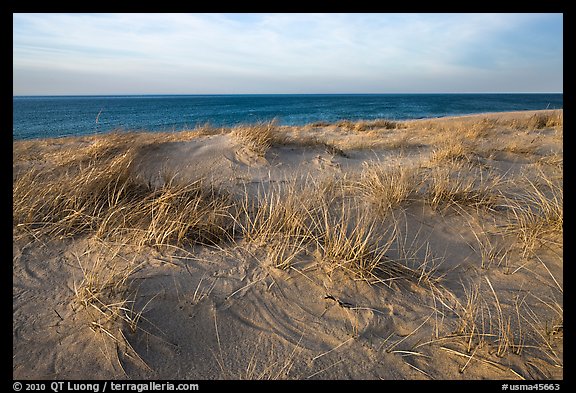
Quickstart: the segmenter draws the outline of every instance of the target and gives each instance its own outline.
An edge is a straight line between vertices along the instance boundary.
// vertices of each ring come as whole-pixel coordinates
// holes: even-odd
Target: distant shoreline
[[[398,121],[399,122],[413,123],[431,121],[438,121],[458,119],[467,120],[476,120],[480,118],[496,119],[501,118],[507,119],[512,118],[518,115],[524,116],[528,116],[540,113],[548,113],[558,111],[563,112],[563,109],[543,109],[541,110],[528,110],[514,111],[492,112],[475,113],[452,116],[447,116],[407,119]],[[204,126],[198,126],[193,128],[171,131],[162,131],[142,129],[127,129],[119,128],[97,133],[77,135],[65,135],[50,137],[45,137],[21,139],[14,139],[12,142],[37,140],[62,139],[68,138],[72,139],[105,135],[116,132],[145,133],[174,133],[194,131],[196,129],[200,129]],[[331,122],[312,122],[299,126],[284,125],[280,127],[297,129],[310,127],[315,123],[325,123],[334,126],[338,123],[346,120]],[[252,123],[245,123],[232,127],[219,127],[230,131],[235,127],[248,127],[262,122],[254,122]],[[371,121],[375,120],[364,119],[354,120],[354,122]],[[391,119],[374,119],[377,120],[385,120],[396,121]]]
[[[485,94],[464,93],[436,94],[398,94],[294,94],[210,95],[159,95],[19,97],[13,99],[13,139],[19,139],[100,133],[118,129],[132,130],[171,131],[187,130],[207,124],[218,127],[232,127],[277,119],[280,125],[301,126],[316,122],[359,121],[382,119],[397,121],[467,115],[479,113],[553,109],[561,109],[563,105],[563,94],[523,94],[507,93]]]

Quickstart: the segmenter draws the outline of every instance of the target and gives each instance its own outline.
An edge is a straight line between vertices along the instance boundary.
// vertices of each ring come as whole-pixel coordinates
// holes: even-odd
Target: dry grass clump
[[[87,164],[73,164],[56,171],[45,169],[31,170],[16,178],[13,183],[13,220],[17,230],[37,236],[47,235],[61,237],[70,237],[91,233],[102,239],[122,239],[136,245],[161,245],[167,243],[184,244],[188,242],[215,242],[225,237],[232,223],[228,215],[229,201],[225,195],[217,192],[200,180],[187,185],[178,184],[169,178],[162,187],[155,188],[138,180],[131,169],[137,148],[127,147],[123,153],[110,158],[106,155],[96,155],[100,159],[94,159]]]
[[[80,317],[80,321],[85,324],[103,340],[104,347],[101,349],[109,355],[120,356],[121,352],[130,359],[139,362],[150,370],[150,368],[134,349],[124,334],[126,326],[132,334],[142,329],[139,322],[144,319],[143,315],[148,305],[153,298],[143,305],[137,305],[137,291],[134,287],[133,274],[137,272],[140,267],[120,254],[120,248],[112,249],[106,244],[101,244],[81,255],[74,254],[82,273],[81,280],[74,280],[74,295],[72,299],[72,308],[76,314],[75,318]],[[110,338],[113,343],[112,349],[108,347],[107,342]],[[99,249],[93,257],[93,249]],[[126,374],[118,357],[119,365]]]
[[[341,120],[335,123],[336,126],[345,130],[352,131],[354,131],[356,127],[357,122],[351,121],[352,120],[343,119],[345,120]]]
[[[243,125],[236,127],[232,130],[231,135],[236,138],[254,153],[261,157],[264,157],[269,148],[275,143],[282,143],[283,139],[279,137],[277,127],[278,129],[278,123],[276,119],[266,122],[262,122],[251,125]]]
[[[539,165],[551,167],[555,172],[558,172],[562,177],[563,167],[563,153],[552,153],[554,154],[549,154],[539,158],[535,163]]]
[[[397,150],[399,150],[401,155],[412,150],[420,148],[426,146],[419,141],[414,142],[414,136],[408,131],[404,131],[402,132],[398,132],[391,136],[387,139],[382,141],[378,141],[378,140],[373,143],[374,147]]]
[[[548,128],[563,129],[563,110],[556,110],[549,114],[545,127],[546,126]]]
[[[470,146],[466,145],[462,139],[456,138],[447,138],[432,151],[430,161],[434,163],[465,161],[469,161],[472,150]]]
[[[500,140],[497,139],[494,147],[491,149],[491,153],[498,152],[504,152],[511,153],[516,155],[525,156],[535,155],[539,148],[539,143],[534,143],[538,141],[538,136],[531,136],[525,129],[524,132],[525,134],[512,139]]]
[[[231,199],[226,195],[205,184],[204,180],[200,179],[189,184],[179,184],[173,181],[169,181],[159,188],[152,190],[134,206],[133,211],[134,217],[123,218],[132,225],[126,228],[127,232],[132,234],[133,242],[140,245],[159,246],[169,244],[181,245],[200,244],[217,244],[231,237],[233,222],[228,212],[231,207]],[[98,231],[103,235],[110,230]]]
[[[524,175],[521,180],[525,186],[524,192],[517,192],[508,198],[508,208],[509,214],[508,223],[503,230],[507,233],[516,235],[524,257],[528,256],[541,246],[546,245],[562,244],[563,226],[563,186],[561,182],[555,181],[541,171],[536,181]]]
[[[308,124],[308,127],[311,128],[316,128],[327,127],[331,125],[331,123],[326,121],[316,121],[318,122],[313,122]]]
[[[114,324],[118,322],[124,322],[134,333],[144,310],[136,311],[135,306],[135,294],[130,287],[130,277],[139,268],[123,261],[119,261],[118,250],[108,255],[102,254],[97,256],[93,262],[83,265],[80,258],[76,255],[77,260],[82,273],[82,280],[74,283],[74,299],[77,304],[88,313],[88,320],[89,326],[93,331],[103,333],[117,340],[117,336],[114,332]],[[90,259],[89,252],[81,256]]]
[[[252,198],[246,195],[235,215],[238,236],[242,239],[265,249],[269,259],[274,267],[285,269],[291,267],[303,256],[311,255],[329,272],[336,270],[343,270],[354,277],[372,282],[384,282],[391,279],[421,277],[428,277],[430,273],[415,272],[404,263],[409,259],[406,251],[403,260],[394,261],[386,257],[385,252],[390,251],[400,254],[399,248],[397,224],[385,223],[379,215],[374,215],[371,209],[359,203],[365,196],[359,193],[361,182],[333,178],[320,182],[300,183],[292,182],[262,191],[257,197]]]
[[[359,279],[374,283],[382,283],[388,285],[390,281],[401,279],[413,280],[424,283],[431,283],[433,271],[426,271],[428,259],[418,265],[416,269],[412,268],[414,255],[406,249],[405,239],[401,238],[400,224],[393,213],[382,216],[373,213],[373,207],[362,203],[367,196],[362,192],[362,181],[342,179],[322,185],[315,185],[317,197],[314,202],[315,209],[310,209],[308,215],[311,219],[309,232],[314,236],[312,244],[312,254],[330,275],[334,270],[341,270]]]
[[[501,151],[505,151],[511,153],[521,155],[530,155],[534,154],[537,150],[537,145],[529,144],[524,141],[514,141],[502,147]]]
[[[372,214],[371,210],[350,201],[323,207],[317,225],[318,234],[313,255],[329,275],[336,271],[342,271],[354,278],[366,281],[371,284],[383,284],[388,286],[397,281],[408,281],[437,292],[437,285],[441,279],[436,273],[441,260],[433,256],[428,243],[420,243],[416,238],[409,240],[408,232],[403,233],[401,229],[401,220],[393,214],[384,220]]]
[[[35,161],[36,164],[51,166],[53,171],[68,170],[77,170],[95,161],[101,162],[113,159],[122,154],[129,154],[141,146],[149,143],[153,136],[157,138],[159,136],[149,133],[123,132],[117,130],[104,135],[97,135],[61,138],[53,138],[37,141],[16,141],[13,145],[13,162],[15,163]]]
[[[548,128],[561,129],[563,128],[563,110],[546,110],[544,111],[539,111],[527,117],[518,118],[519,117],[508,120],[501,119],[500,122],[503,125],[512,129],[534,131]]]
[[[402,165],[398,165],[393,167],[376,162],[367,162],[363,164],[363,169],[360,174],[359,185],[360,190],[365,199],[375,207],[378,212],[385,215],[388,211],[405,203],[410,201],[415,195],[419,186],[419,180],[416,170]]]
[[[495,130],[500,126],[500,120],[485,117],[480,119],[470,119],[462,118],[452,119],[446,118],[434,119],[426,121],[420,121],[412,123],[412,127],[416,127],[421,130],[434,131],[434,141],[444,141],[448,138],[456,138],[460,140],[472,140],[486,138],[493,135]]]
[[[237,215],[237,222],[241,229],[242,237],[250,242],[265,243],[271,240],[281,233],[296,237],[310,237],[310,212],[313,208],[310,204],[310,194],[313,190],[305,185],[301,185],[293,181],[286,184],[277,184],[266,191],[261,189],[257,197],[251,197],[246,193]]]
[[[471,140],[475,140],[481,138],[486,138],[493,135],[495,130],[499,125],[499,120],[495,119],[484,118],[479,121],[477,121],[472,124],[468,126],[463,126],[457,131],[462,131],[462,136],[466,139]]]
[[[519,292],[515,294],[511,294],[512,298],[508,299],[502,296],[502,291],[497,292],[489,278],[485,276],[485,283],[481,282],[470,283],[467,287],[463,284],[464,294],[463,298],[453,310],[457,316],[457,325],[451,336],[455,344],[459,342],[462,352],[449,348],[441,347],[456,354],[460,354],[470,360],[474,359],[503,369],[503,365],[483,358],[478,355],[482,352],[502,358],[509,353],[520,355],[524,352],[528,352],[533,356],[549,362],[555,367],[562,367],[562,361],[557,352],[554,341],[562,336],[563,326],[563,308],[556,302],[546,302],[542,299],[531,294]],[[544,302],[547,309],[553,310],[555,317],[551,320],[536,313],[534,301],[528,302],[529,296],[540,302]],[[469,361],[459,371],[463,373]],[[485,289],[481,289],[484,283]],[[448,340],[440,339],[444,342]]]
[[[236,236],[248,242],[267,249],[267,253],[274,266],[283,269],[291,266],[298,256],[309,254],[313,245],[317,244],[320,233],[320,212],[328,206],[344,197],[344,181],[331,178],[320,181],[293,180],[283,183],[276,183],[267,188],[262,184],[256,196],[251,196],[248,192],[244,192],[244,197],[236,203],[236,209],[233,214],[236,227],[235,231]]]
[[[446,121],[443,123],[432,123],[438,128],[428,141],[433,148],[430,162],[437,163],[447,162],[452,163],[459,161],[473,163],[478,163],[478,155],[484,155],[482,144],[485,142],[489,142],[498,135],[499,120],[485,118],[475,121]]]
[[[511,127],[518,129],[537,130],[547,128],[563,128],[563,110],[556,110],[554,111],[544,112],[540,112],[536,113],[525,120],[513,120],[511,123]]]
[[[385,253],[392,243],[392,235],[387,239],[386,234],[375,219],[371,219],[350,204],[342,204],[339,211],[332,212],[328,205],[323,208],[320,225],[320,233],[317,240],[317,245],[323,262],[327,263],[330,270],[338,268],[343,269],[362,279],[371,279],[376,277],[375,270],[387,262]]]
[[[428,178],[425,182],[426,186],[424,193],[424,199],[435,211],[441,207],[453,206],[462,209],[471,207],[476,208],[492,209],[501,203],[501,195],[499,188],[504,182],[503,177],[497,175],[492,173],[486,174],[481,170],[469,165],[458,168],[451,166],[433,167],[428,173]]]
[[[434,118],[429,120],[422,120],[412,123],[412,126],[420,130],[425,131],[434,131],[434,135],[442,139],[449,135],[457,135],[467,130],[470,126],[470,122],[467,122],[461,119],[438,118]]]
[[[53,146],[58,145],[58,138],[45,138],[47,139],[35,140],[22,140],[14,142],[12,151],[13,165],[15,166],[20,163],[25,162],[41,162],[46,159],[48,149]]]
[[[470,245],[472,249],[476,252],[480,259],[480,267],[483,269],[488,269],[492,266],[502,267],[506,269],[506,273],[510,273],[510,260],[512,257],[512,253],[513,247],[504,240],[500,233],[492,233],[481,227],[478,229],[474,229],[471,225],[472,233],[476,241],[476,245]]]
[[[563,128],[563,110],[555,110],[553,111],[540,111],[528,116],[516,117],[510,120],[503,118],[493,118],[485,117],[480,120],[472,119],[435,119],[416,123],[420,129],[431,130],[444,134],[460,135],[469,138],[483,138],[491,136],[497,131],[503,128],[532,131],[547,128]]]
[[[385,119],[375,119],[377,120],[365,121],[360,121],[342,120],[338,121],[335,125],[346,130],[351,131],[355,131],[359,132],[364,131],[378,129],[396,129],[405,127],[403,124],[398,122]]]
[[[563,363],[562,358],[557,352],[557,348],[558,342],[562,343],[563,337],[563,307],[554,296],[545,296],[541,297],[533,295],[526,295],[524,298],[516,300],[516,303],[523,307],[523,312],[519,314],[521,318],[530,328],[534,343],[533,349],[541,352],[545,359],[548,359],[556,367],[563,368]],[[533,306],[542,306],[551,311],[552,316],[546,316],[538,315],[535,311]],[[527,299],[530,296],[535,305],[529,307]],[[544,378],[549,378],[538,369]]]
[[[78,235],[91,230],[96,232],[99,223],[103,221],[107,211],[112,210],[120,204],[129,204],[136,201],[146,192],[145,187],[134,182],[129,173],[129,169],[132,158],[131,154],[126,153],[108,161],[98,162],[93,160],[85,166],[70,165],[70,167],[57,170],[44,169],[32,170],[15,179],[13,183],[13,216],[15,227],[28,230],[40,235],[50,235],[62,237]]]
[[[74,143],[74,137],[69,144],[63,143],[64,146],[69,146],[57,152],[51,161],[58,167],[64,169],[69,169],[74,168],[80,170],[85,167],[89,167],[94,163],[103,163],[118,160],[122,157],[126,159],[133,158],[136,152],[144,146],[149,145],[165,136],[161,134],[130,132],[124,132],[117,130],[102,136],[98,136],[80,137],[80,143]]]
[[[207,122],[206,123],[195,126],[192,132],[200,136],[218,135],[226,132],[227,130],[226,128],[218,127],[216,127]]]
[[[464,161],[475,162],[475,156],[493,156],[495,152],[504,152],[522,155],[531,155],[536,154],[541,144],[537,142],[543,137],[538,133],[534,134],[533,131],[548,128],[563,129],[562,111],[537,112],[529,117],[510,120],[498,118],[484,118],[480,120],[446,120],[415,123],[422,129],[433,130],[435,135],[428,137],[428,141],[433,147],[432,160],[438,162],[446,161],[450,162],[460,160]],[[503,137],[510,134],[514,129],[522,131],[516,138]]]
[[[373,130],[378,129],[389,129],[387,130],[405,128],[405,126],[403,123],[386,119],[375,119],[377,120],[359,122],[356,127],[357,131]]]
[[[385,134],[377,130],[372,130],[366,132],[350,135],[338,141],[338,147],[345,151],[354,150],[397,150],[401,154],[409,153],[425,146],[415,135],[408,130],[395,130]]]
[[[454,333],[466,346],[466,352],[474,354],[482,348],[487,348],[489,352],[494,354],[498,357],[503,357],[509,352],[519,355],[523,349],[529,337],[522,324],[520,306],[517,301],[512,307],[504,305],[498,296],[490,280],[485,276],[487,291],[481,290],[482,282],[469,285],[469,287],[463,286],[465,295],[463,300],[456,309],[458,325]],[[485,291],[490,295],[484,295]]]

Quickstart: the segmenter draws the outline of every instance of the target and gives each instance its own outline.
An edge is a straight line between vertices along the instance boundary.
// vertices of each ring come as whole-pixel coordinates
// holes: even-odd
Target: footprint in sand
[[[240,163],[252,167],[260,167],[265,166],[269,164],[265,157],[260,156],[255,153],[249,149],[241,148],[234,152],[234,159],[233,159],[236,163]]]
[[[310,162],[319,169],[327,169],[329,168],[340,169],[340,164],[330,159],[327,159],[321,156],[322,155],[318,155]]]

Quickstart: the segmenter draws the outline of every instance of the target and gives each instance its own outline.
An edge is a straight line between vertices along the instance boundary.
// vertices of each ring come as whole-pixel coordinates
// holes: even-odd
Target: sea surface
[[[381,118],[395,120],[430,118],[479,113],[563,108],[563,94],[421,94],[271,95],[162,95],[106,96],[13,96],[13,140],[103,133],[115,130],[180,131],[208,123],[214,126],[231,126],[266,121],[276,118],[281,125],[302,125],[315,122],[335,122],[341,120],[369,120]]]

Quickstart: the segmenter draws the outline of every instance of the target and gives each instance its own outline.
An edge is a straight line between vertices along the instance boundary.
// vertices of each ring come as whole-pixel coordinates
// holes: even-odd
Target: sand
[[[274,246],[241,238],[217,244],[165,247],[135,246],[123,241],[103,240],[90,232],[74,236],[31,236],[15,225],[13,247],[13,379],[381,379],[386,380],[563,379],[563,241],[545,241],[525,255],[514,247],[483,262],[481,249],[492,240],[502,246],[494,234],[502,223],[497,209],[489,212],[476,207],[444,206],[435,209],[418,199],[394,209],[405,250],[412,250],[411,258],[396,258],[414,271],[431,274],[430,280],[414,277],[386,277],[380,282],[369,281],[326,263],[312,251],[298,255],[287,268],[277,268],[271,257]],[[175,183],[186,184],[201,178],[236,197],[256,196],[295,179],[308,184],[326,179],[359,179],[367,161],[390,167],[416,168],[427,173],[441,164],[431,161],[436,147],[446,142],[438,138],[438,130],[466,130],[487,121],[494,121],[490,136],[479,137],[468,174],[486,167],[491,176],[513,181],[506,190],[524,189],[522,179],[535,177],[539,169],[562,181],[562,126],[543,126],[529,130],[527,119],[544,112],[513,112],[405,122],[407,128],[355,130],[335,125],[277,128],[289,138],[283,143],[272,144],[263,157],[253,152],[230,132],[194,137],[193,132],[175,134],[138,151],[132,169],[134,177],[151,187],[162,187],[169,173]],[[129,301],[123,307],[142,314],[133,326],[122,320],[103,322],[78,301],[78,292],[88,273],[110,262],[131,270],[124,284]],[[98,142],[93,136],[54,140],[14,142],[13,176],[15,180],[32,168],[54,168],[63,151],[80,150]]]

